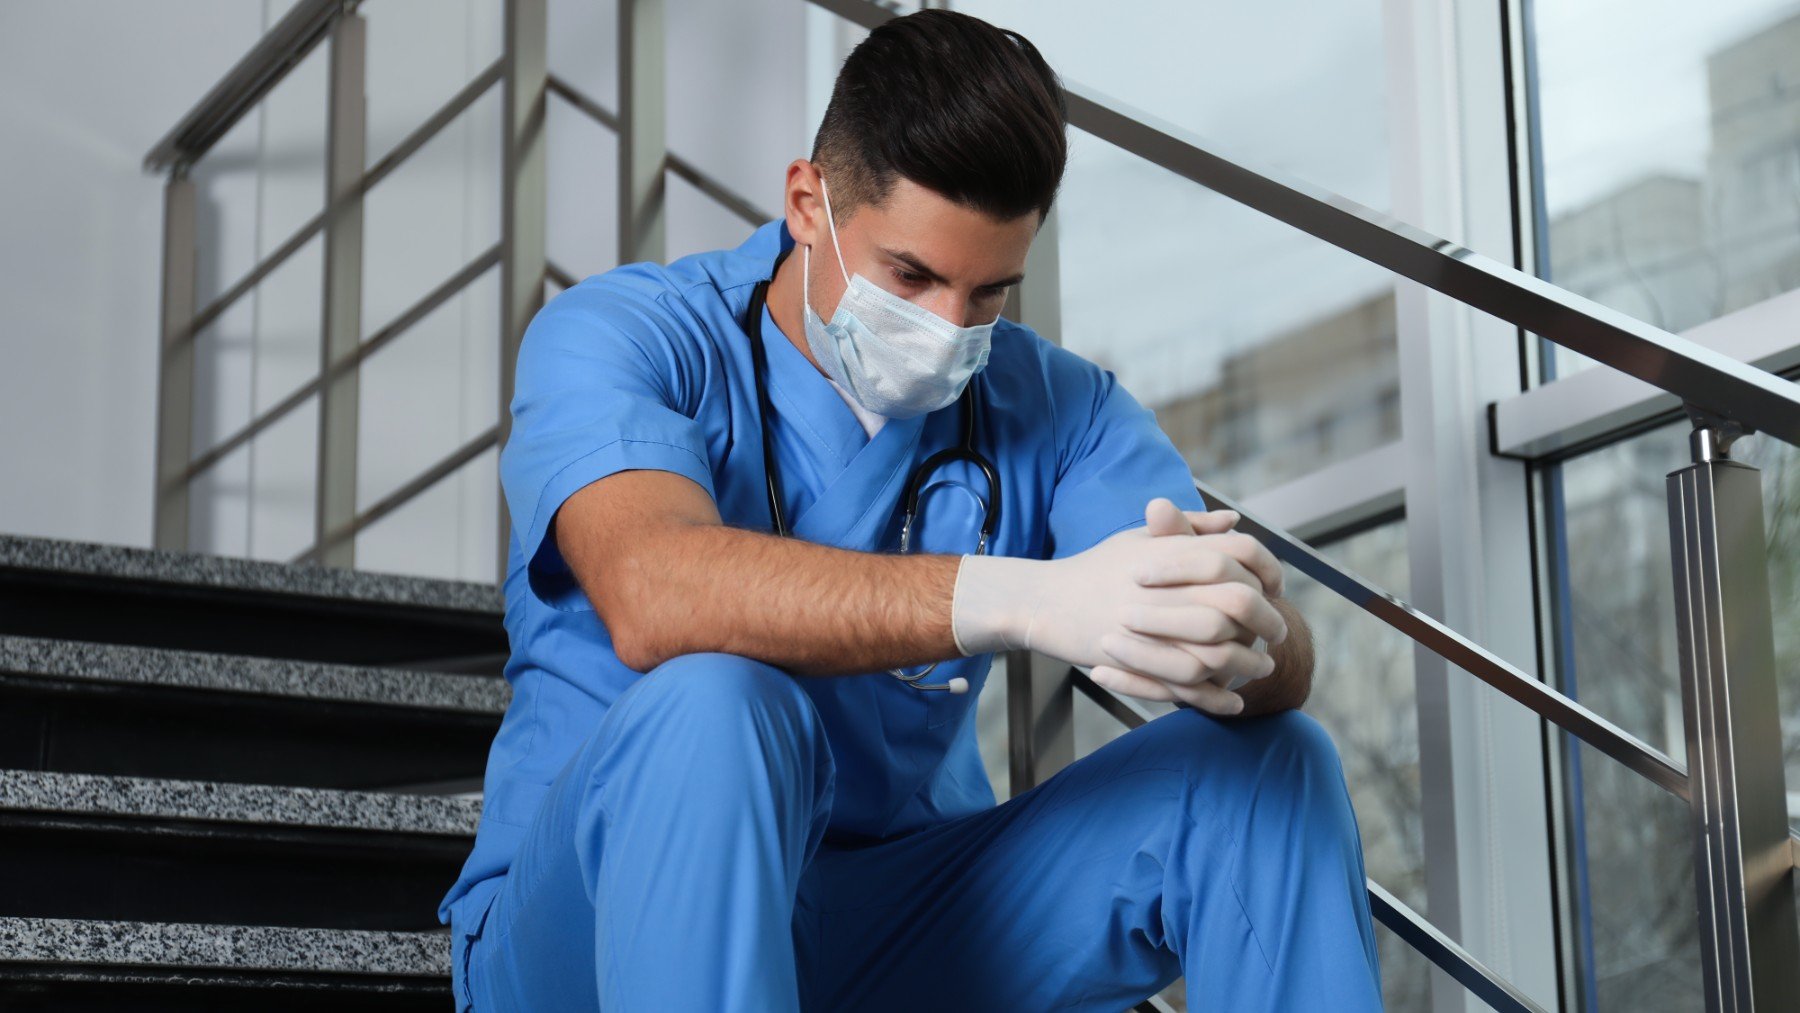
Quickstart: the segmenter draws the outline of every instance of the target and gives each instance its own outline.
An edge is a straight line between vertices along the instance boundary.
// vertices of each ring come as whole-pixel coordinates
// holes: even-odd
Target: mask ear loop
[[[840,271],[844,278],[847,286],[852,281],[841,253],[841,248],[835,228],[835,223],[829,198],[828,187],[821,173],[820,179],[826,213],[836,256],[840,264]]]

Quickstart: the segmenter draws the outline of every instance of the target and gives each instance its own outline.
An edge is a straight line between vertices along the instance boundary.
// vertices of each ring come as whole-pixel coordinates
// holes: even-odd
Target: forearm
[[[1278,596],[1270,596],[1269,601],[1281,614],[1287,625],[1288,633],[1281,643],[1269,648],[1276,667],[1270,675],[1241,687],[1237,691],[1246,705],[1238,718],[1297,708],[1303,705],[1310,694],[1314,657],[1310,630],[1297,608],[1290,601]]]
[[[822,675],[868,672],[960,656],[951,633],[952,598],[960,556],[862,553],[715,524],[673,524],[646,532],[610,575],[597,574],[589,594],[606,620],[620,659],[636,670],[647,671],[669,658],[692,653],[723,652],[759,659],[801,674]]]

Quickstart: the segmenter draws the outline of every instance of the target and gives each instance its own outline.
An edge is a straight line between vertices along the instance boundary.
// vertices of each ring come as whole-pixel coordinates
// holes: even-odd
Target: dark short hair
[[[1033,44],[1019,34],[955,10],[927,9],[883,22],[853,49],[843,64],[814,143],[812,158],[826,176],[834,216],[841,219],[863,204],[881,205],[899,176],[1002,221],[1034,211],[1048,215],[1067,163],[1066,100],[1060,81]]]

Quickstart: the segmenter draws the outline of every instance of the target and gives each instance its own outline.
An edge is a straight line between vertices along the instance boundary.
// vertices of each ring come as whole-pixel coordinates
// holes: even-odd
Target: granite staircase
[[[486,752],[508,700],[500,594],[494,586],[0,535],[0,1010],[449,1009],[449,934],[434,912],[472,843]]]

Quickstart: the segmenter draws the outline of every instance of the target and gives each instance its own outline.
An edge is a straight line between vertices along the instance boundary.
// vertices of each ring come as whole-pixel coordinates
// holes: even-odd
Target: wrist
[[[1029,648],[1030,597],[1041,562],[1013,557],[964,554],[960,563],[953,593],[952,612],[952,633],[958,650],[965,656]]]

